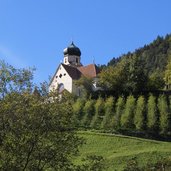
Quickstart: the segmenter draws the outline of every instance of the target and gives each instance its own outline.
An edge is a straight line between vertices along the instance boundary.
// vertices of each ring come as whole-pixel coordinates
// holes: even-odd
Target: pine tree
[[[134,120],[134,122],[136,129],[141,131],[145,129],[145,118],[146,112],[145,114],[146,110],[146,107],[145,100],[143,96],[140,96],[137,101],[135,113]]]
[[[100,97],[99,97],[96,102],[95,105],[95,114],[92,119],[90,126],[90,127],[95,128],[99,128],[102,118],[102,117],[104,114],[104,102],[102,98]]]
[[[113,115],[114,111],[114,98],[112,97],[108,97],[110,98],[107,98],[104,106],[105,112],[105,116],[103,118],[103,122],[102,120],[101,127],[102,129],[106,129],[106,130],[111,128],[111,119]]]
[[[122,116],[121,117],[121,125],[125,128],[129,128],[127,129],[133,128],[134,125],[133,120],[134,116],[135,102],[135,98],[131,95],[129,96],[128,97],[126,103],[124,112]]]
[[[167,134],[167,133],[169,129],[169,120],[170,116],[169,109],[166,98],[166,96],[162,95],[160,97],[159,95],[158,101],[159,117],[160,126],[160,130],[162,134]]]
[[[156,102],[156,98],[152,95],[150,95],[148,99],[147,108],[147,126],[148,130],[153,132],[153,133],[157,131],[158,131],[158,116]]]
[[[115,129],[119,129],[121,126],[121,117],[124,111],[125,106],[125,102],[123,97],[119,97],[117,100],[116,105],[116,110],[115,114],[112,119],[112,127]]]
[[[88,100],[87,100],[84,107],[83,106],[83,111],[84,115],[82,121],[82,125],[86,127],[89,127],[90,125],[91,120],[93,115],[94,115],[94,100],[90,99]]]

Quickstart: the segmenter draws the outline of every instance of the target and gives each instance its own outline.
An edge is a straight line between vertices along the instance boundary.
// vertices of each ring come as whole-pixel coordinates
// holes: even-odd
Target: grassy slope
[[[80,156],[76,159],[77,163],[80,163],[81,158],[85,158],[86,155],[98,155],[103,156],[106,160],[107,165],[109,166],[108,170],[110,171],[117,170],[122,170],[122,169],[127,161],[135,157],[136,157],[138,162],[141,166],[146,164],[149,162],[153,163],[160,159],[162,155],[163,156],[171,156],[171,143],[169,142],[163,142],[159,141],[149,140],[138,138],[123,136],[112,135],[110,134],[97,133],[82,131],[81,130],[78,134],[86,139],[86,144],[81,147],[80,152]]]

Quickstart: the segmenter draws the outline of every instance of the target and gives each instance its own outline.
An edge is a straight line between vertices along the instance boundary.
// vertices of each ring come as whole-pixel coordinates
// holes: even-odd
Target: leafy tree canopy
[[[1,94],[0,105],[0,170],[50,170],[72,170],[73,166],[71,158],[78,150],[78,146],[82,144],[82,139],[77,136],[73,129],[72,118],[72,108],[71,103],[63,98],[60,102],[57,94],[50,94],[50,97],[46,92],[46,84],[42,84],[43,90],[38,88],[33,92],[32,78],[33,78],[32,70],[20,69],[16,69],[2,61],[1,60],[0,71],[1,88],[0,91]],[[49,98],[52,101],[49,103]]]

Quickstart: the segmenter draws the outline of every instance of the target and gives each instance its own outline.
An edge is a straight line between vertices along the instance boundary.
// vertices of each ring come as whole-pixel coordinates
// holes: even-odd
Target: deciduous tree
[[[94,104],[94,100],[90,99],[88,100],[87,100],[83,108],[83,111],[84,115],[81,122],[82,122],[82,125],[86,127],[89,127],[90,125],[91,120],[95,113]]]
[[[14,91],[17,92],[26,91],[26,90],[30,92],[32,90],[33,86],[32,79],[33,81],[33,71],[35,70],[34,68],[22,69],[17,69],[10,65],[4,61],[0,60],[0,98],[2,98],[7,94]]]
[[[143,96],[139,96],[138,100],[137,100],[135,112],[134,119],[134,123],[137,130],[142,131],[145,129],[145,125],[146,111],[146,107],[145,100]]]
[[[169,108],[167,103],[166,96],[162,95],[160,97],[159,95],[158,102],[159,115],[160,129],[161,133],[166,135],[168,133],[170,125],[169,127],[169,124],[171,116],[170,111],[169,113]]]
[[[157,131],[158,133],[158,116],[156,102],[156,98],[152,95],[150,95],[148,99],[147,108],[147,127],[149,131],[153,132],[153,133]]]
[[[102,98],[100,97],[99,97],[96,102],[95,105],[95,114],[92,119],[91,122],[90,126],[93,128],[99,128],[102,120],[102,116],[104,116],[104,102]]]
[[[85,103],[84,99],[80,98],[79,97],[73,105],[73,121],[76,126],[80,126],[81,120],[83,116],[83,108]]]
[[[129,96],[128,97],[126,101],[125,108],[123,115],[121,117],[121,125],[125,128],[126,128],[130,129],[134,127],[133,119],[134,117],[135,101],[135,98],[131,95]]]
[[[112,127],[111,123],[112,124],[111,120],[112,122],[112,117],[114,117],[114,98],[112,97],[110,97],[106,99],[104,107],[105,114],[102,121],[101,126],[101,128],[107,130],[112,128]]]
[[[50,103],[48,101],[49,97],[46,96],[47,100],[39,94],[28,91],[26,90],[30,89],[29,78],[22,81],[22,85],[19,83],[13,85],[13,83],[9,82],[4,82],[4,87],[1,91],[2,95],[0,101],[0,170],[42,170],[40,171],[49,170],[71,170],[73,165],[71,159],[72,155],[78,152],[78,147],[83,141],[77,136],[73,130],[72,117],[73,112],[71,104],[65,100],[59,101],[57,94],[49,96],[54,100]],[[17,70],[17,78],[23,75],[23,70]],[[6,75],[0,75],[1,79],[3,80],[8,78],[8,74]],[[10,87],[6,87],[6,83],[9,83]],[[8,64],[6,69],[4,65],[4,70],[8,70]]]
[[[117,99],[116,105],[115,109],[116,107],[116,112],[112,119],[112,127],[115,129],[119,129],[121,126],[121,117],[124,111],[125,107],[125,101],[123,97],[121,96]]]

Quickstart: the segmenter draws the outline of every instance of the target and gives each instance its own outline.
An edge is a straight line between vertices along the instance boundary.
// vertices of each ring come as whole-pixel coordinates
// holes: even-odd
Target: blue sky
[[[113,57],[117,57],[129,51],[133,51],[138,48],[153,41],[158,35],[164,36],[168,33],[171,33],[171,0],[0,0],[0,59],[3,59],[10,64],[18,68],[24,67],[25,68],[35,66],[37,70],[35,73],[35,83],[43,82],[44,80],[48,81],[48,77],[53,75],[58,65],[63,58],[63,49],[71,43],[71,39],[79,47],[82,53],[81,60],[84,65],[92,63],[94,58],[97,64],[105,64],[110,61]]]

